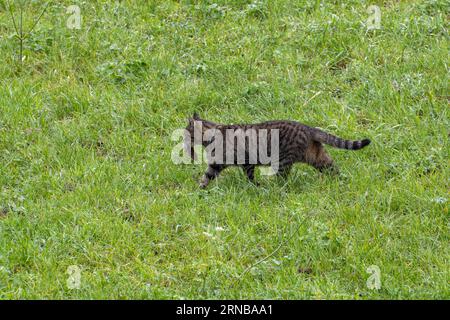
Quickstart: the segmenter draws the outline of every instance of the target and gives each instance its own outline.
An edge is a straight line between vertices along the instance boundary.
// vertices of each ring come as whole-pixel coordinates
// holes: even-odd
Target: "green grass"
[[[18,46],[4,0],[0,3],[0,299],[68,298],[85,299],[111,298],[164,299],[173,298],[344,299],[450,298],[449,273],[449,188],[448,27],[449,1],[255,1],[196,1],[103,1],[58,1],[51,5],[25,45],[23,68],[17,62]],[[341,169],[340,177],[321,174],[304,165],[296,165],[288,181],[258,175],[261,187],[250,186],[240,169],[229,169],[206,190],[200,190],[196,183],[206,166],[172,164],[170,154],[176,143],[170,139],[174,129],[185,127],[187,117],[196,111],[206,119],[224,123],[255,122],[273,119],[293,119],[353,139],[368,137],[374,142],[362,151],[351,152],[327,148]],[[82,15],[81,31],[66,29],[66,6],[79,4]],[[381,29],[368,31],[364,25],[370,4],[381,6]],[[371,264],[381,269],[381,290],[370,290],[366,285]],[[69,290],[67,268],[73,264],[81,268],[81,288]],[[27,27],[39,13],[45,1],[34,1],[24,14]]]

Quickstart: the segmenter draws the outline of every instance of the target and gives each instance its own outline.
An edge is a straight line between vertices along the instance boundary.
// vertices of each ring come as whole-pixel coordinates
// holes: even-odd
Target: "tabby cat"
[[[205,147],[210,146],[215,141],[214,137],[205,139],[206,132],[211,130],[224,136],[229,132],[235,132],[239,130],[246,132],[253,130],[258,138],[257,143],[252,145],[246,140],[244,151],[244,155],[239,162],[235,139],[225,139],[217,145],[223,147],[220,153],[234,151],[233,157],[225,162],[219,162],[214,159],[208,159],[208,167],[200,182],[200,187],[204,188],[228,166],[241,166],[250,181],[254,182],[254,173],[256,165],[268,165],[264,162],[258,149],[266,146],[269,158],[275,155],[275,147],[278,154],[274,157],[277,165],[277,175],[285,177],[289,174],[293,164],[297,162],[306,163],[321,171],[325,169],[337,170],[331,158],[324,148],[323,143],[337,148],[351,150],[359,150],[370,144],[370,139],[353,141],[340,138],[325,132],[317,128],[310,127],[295,121],[271,121],[255,124],[229,125],[220,124],[201,119],[195,112],[193,117],[189,119],[189,123],[186,129],[186,143],[192,159],[195,159],[194,145],[201,144]],[[203,139],[199,141],[194,139],[195,129],[200,127]],[[269,134],[263,134],[269,132],[277,132],[278,137],[277,144],[273,144],[274,138]],[[212,155],[217,156],[218,147],[212,151]],[[250,160],[252,152],[255,156],[252,162]],[[226,154],[220,155],[225,158]]]

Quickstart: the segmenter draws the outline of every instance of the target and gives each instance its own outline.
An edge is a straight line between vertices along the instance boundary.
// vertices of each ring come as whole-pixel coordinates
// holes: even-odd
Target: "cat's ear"
[[[200,120],[200,118],[197,112],[194,112],[193,117],[194,120]]]

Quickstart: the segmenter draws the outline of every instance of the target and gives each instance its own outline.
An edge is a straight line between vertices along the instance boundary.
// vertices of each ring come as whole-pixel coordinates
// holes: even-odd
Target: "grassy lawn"
[[[250,1],[58,1],[51,4],[25,43],[22,67],[18,61],[19,44],[4,0],[0,2],[0,298],[108,299],[113,298],[162,299],[177,298],[222,299],[236,298],[275,299],[347,299],[450,298],[449,167],[449,70],[448,0],[393,1]],[[322,174],[305,165],[297,164],[288,180],[258,175],[259,187],[251,186],[240,169],[229,169],[205,190],[200,190],[197,183],[206,165],[175,165],[171,160],[173,130],[187,126],[186,118],[196,111],[205,119],[225,123],[256,122],[275,119],[293,119],[349,139],[370,138],[373,144],[358,152],[327,148],[340,168],[340,176]],[[66,8],[73,3],[81,8],[81,29],[68,29]],[[381,8],[381,29],[367,31],[368,7],[374,4]],[[27,31],[46,3],[33,0],[23,14]],[[370,289],[366,281],[374,275],[366,270],[373,265],[380,267],[381,289]],[[17,4],[14,8],[16,21],[19,17]]]

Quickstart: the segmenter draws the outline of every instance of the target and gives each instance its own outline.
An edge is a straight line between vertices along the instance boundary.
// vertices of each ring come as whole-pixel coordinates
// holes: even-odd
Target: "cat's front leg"
[[[259,186],[259,183],[255,181],[255,165],[243,165],[242,167],[244,171],[250,182],[252,182],[254,185]]]

